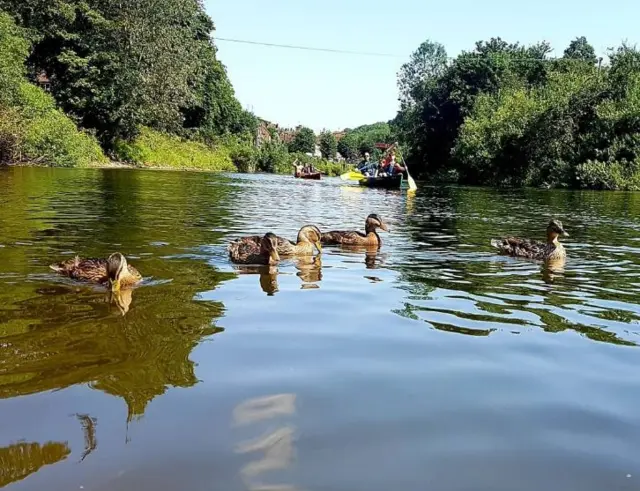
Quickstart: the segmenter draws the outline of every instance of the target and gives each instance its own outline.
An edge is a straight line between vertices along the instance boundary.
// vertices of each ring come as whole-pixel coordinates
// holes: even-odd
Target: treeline
[[[218,59],[211,37],[214,27],[200,0],[121,0],[117,2],[106,0],[0,0],[0,74],[3,89],[9,87],[9,94],[0,94],[0,150],[4,159],[14,159],[25,150],[30,150],[22,158],[42,158],[42,152],[33,152],[24,143],[21,126],[28,117],[29,108],[37,108],[42,117],[45,105],[52,111],[59,107],[82,132],[73,136],[83,139],[89,147],[96,140],[109,157],[135,159],[149,150],[140,142],[160,140],[169,134],[174,143],[194,141],[205,146],[201,149],[253,141],[257,124],[256,118],[242,108],[235,96],[224,67]],[[62,165],[78,165],[97,156],[88,154],[82,158],[70,158],[61,163],[55,155],[43,158],[48,163]],[[39,132],[54,137],[56,123],[46,118],[34,124]],[[39,77],[46,77],[50,84],[50,97],[33,83]],[[61,141],[63,149],[74,145]],[[228,162],[228,156],[219,163],[224,167]],[[58,120],[65,117],[57,111]]]
[[[442,45],[429,41],[423,43],[398,73],[401,108],[392,125],[408,152],[408,159],[413,168],[425,177],[450,180],[461,183],[501,186],[547,186],[606,189],[640,189],[640,52],[633,47],[623,45],[610,51],[607,61],[600,59],[584,37],[573,40],[561,58],[550,58],[551,47],[546,42],[530,46],[508,43],[498,38],[478,43],[472,51],[464,52],[450,62]]]

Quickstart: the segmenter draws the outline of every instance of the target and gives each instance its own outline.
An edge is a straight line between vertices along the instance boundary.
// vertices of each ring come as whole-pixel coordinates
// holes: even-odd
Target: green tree
[[[337,146],[337,142],[335,136],[332,132],[324,130],[320,135],[319,142],[320,151],[323,157],[330,160],[336,158]]]
[[[345,135],[337,144],[337,149],[340,154],[346,159],[350,161],[355,161],[359,156],[359,143],[358,136],[352,131],[348,130]]]
[[[202,128],[208,133],[219,134],[247,131],[253,124],[252,118],[240,106],[235,97],[224,68],[217,59],[211,37],[214,27],[199,0],[124,0],[117,2],[102,0],[57,0],[49,3],[39,0],[0,0],[0,8],[12,13],[23,27],[31,29],[39,37],[29,61],[32,73],[44,71],[52,78],[52,92],[61,107],[85,128],[94,129],[105,147],[110,149],[118,139],[133,139],[142,125],[173,133],[182,133],[185,126],[189,129]]]
[[[573,40],[564,52],[564,59],[570,59],[581,60],[593,64],[597,63],[597,58],[593,46],[588,43],[586,37],[582,36]]]
[[[421,44],[417,50],[412,53],[409,62],[403,64],[398,74],[398,85],[400,93],[400,101],[404,107],[412,106],[417,102],[422,100],[427,85],[441,77],[447,67],[448,60],[446,51],[443,45],[439,43],[428,40]]]
[[[315,153],[316,137],[314,132],[312,129],[305,127],[301,127],[296,133],[293,139],[289,145],[289,151],[293,153]]]

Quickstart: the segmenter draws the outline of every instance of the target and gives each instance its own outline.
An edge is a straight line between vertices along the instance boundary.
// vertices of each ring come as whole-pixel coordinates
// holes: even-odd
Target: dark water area
[[[14,168],[0,171],[0,484],[10,490],[165,491],[305,490],[309,491],[538,490],[586,491],[640,490],[640,194],[529,190],[510,191],[421,186],[417,194],[363,189],[336,179],[308,182],[287,177],[137,171]],[[275,268],[238,267],[229,262],[225,247],[234,237],[271,231],[293,239],[302,224],[313,223],[324,229],[363,229],[367,214],[380,214],[391,228],[377,254],[328,247],[315,259],[284,260]],[[146,277],[142,285],[116,299],[97,287],[74,283],[51,272],[48,264],[75,256],[104,256],[120,250]],[[564,241],[569,256],[564,267],[549,269],[538,263],[497,256],[490,247],[490,238],[512,233],[541,239],[551,216],[561,219],[571,236]]]

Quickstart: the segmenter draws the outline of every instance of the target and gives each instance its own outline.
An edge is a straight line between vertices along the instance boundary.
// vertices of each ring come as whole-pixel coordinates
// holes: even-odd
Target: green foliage
[[[316,138],[315,134],[312,129],[305,127],[301,127],[296,133],[293,139],[289,145],[289,151],[293,153],[315,153]]]
[[[633,162],[612,162],[608,163],[588,160],[587,162],[578,165],[576,171],[576,179],[578,180],[580,187],[591,189],[606,190],[619,190],[640,191],[640,160]]]
[[[587,41],[586,37],[582,36],[577,38],[571,42],[568,48],[564,52],[564,58],[584,61],[590,64],[596,64],[597,59],[594,48]]]
[[[324,159],[332,160],[336,157],[337,147],[337,142],[335,137],[333,133],[329,131],[324,131],[320,134],[319,143],[320,151]]]
[[[351,162],[357,162],[362,158],[365,152],[369,152],[374,159],[378,159],[380,152],[375,146],[378,143],[385,143],[389,144],[395,142],[395,136],[391,126],[387,123],[380,122],[368,125],[361,126],[354,129],[349,129],[345,130],[345,135],[338,143],[337,149],[344,158]]]
[[[235,97],[224,67],[219,61],[211,37],[214,27],[200,0],[123,0],[116,2],[101,0],[58,0],[47,2],[40,0],[0,0],[0,8],[15,15],[20,25],[35,32],[38,38],[29,60],[31,73],[45,72],[51,77],[53,95],[65,112],[73,116],[82,127],[94,130],[105,148],[110,150],[116,140],[135,138],[139,127],[146,126],[174,134],[208,136],[249,133],[256,129],[255,118],[242,109]]]
[[[44,164],[69,167],[76,166],[87,166],[107,161],[94,138],[77,130],[75,124],[56,107],[53,98],[39,88],[27,82],[24,77],[25,71],[24,63],[28,54],[29,44],[24,31],[16,27],[8,15],[0,12],[0,83],[3,89],[0,94],[0,163],[23,162],[36,162]]]
[[[461,183],[518,186],[587,186],[610,189],[629,189],[635,187],[636,169],[629,163],[640,160],[640,52],[625,45],[610,53],[610,66],[602,69],[596,67],[595,52],[584,37],[574,40],[560,60],[546,60],[550,47],[545,43],[524,47],[517,44],[508,44],[499,38],[477,43],[474,52],[464,52],[445,68],[435,72],[415,69],[421,82],[413,81],[413,98],[401,93],[405,101],[393,124],[409,151],[407,157],[417,172],[431,176],[456,175]],[[415,65],[420,56],[434,52],[425,50],[433,44],[425,43],[414,55],[410,64]],[[404,79],[400,79],[400,88],[409,86]]]
[[[229,148],[222,146],[213,148],[203,143],[183,139],[175,135],[171,135],[147,128],[143,128],[134,142],[120,140],[115,143],[114,150],[117,157],[130,163],[146,167],[154,167],[216,171],[236,171],[231,158]]]
[[[398,85],[400,93],[400,101],[404,108],[410,107],[423,99],[425,90],[430,82],[442,76],[446,69],[448,64],[447,54],[443,45],[427,40],[421,44],[417,50],[412,54],[409,62],[402,65],[398,75]]]

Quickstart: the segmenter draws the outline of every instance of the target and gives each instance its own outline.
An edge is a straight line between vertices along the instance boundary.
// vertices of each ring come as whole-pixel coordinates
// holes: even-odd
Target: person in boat
[[[357,170],[366,176],[374,176],[376,170],[377,164],[371,161],[369,152],[365,152],[364,156],[364,160],[357,166]]]
[[[396,158],[395,153],[391,153],[391,155],[382,163],[379,175],[382,177],[391,177],[400,173],[406,172],[406,167],[403,166],[396,162]]]

